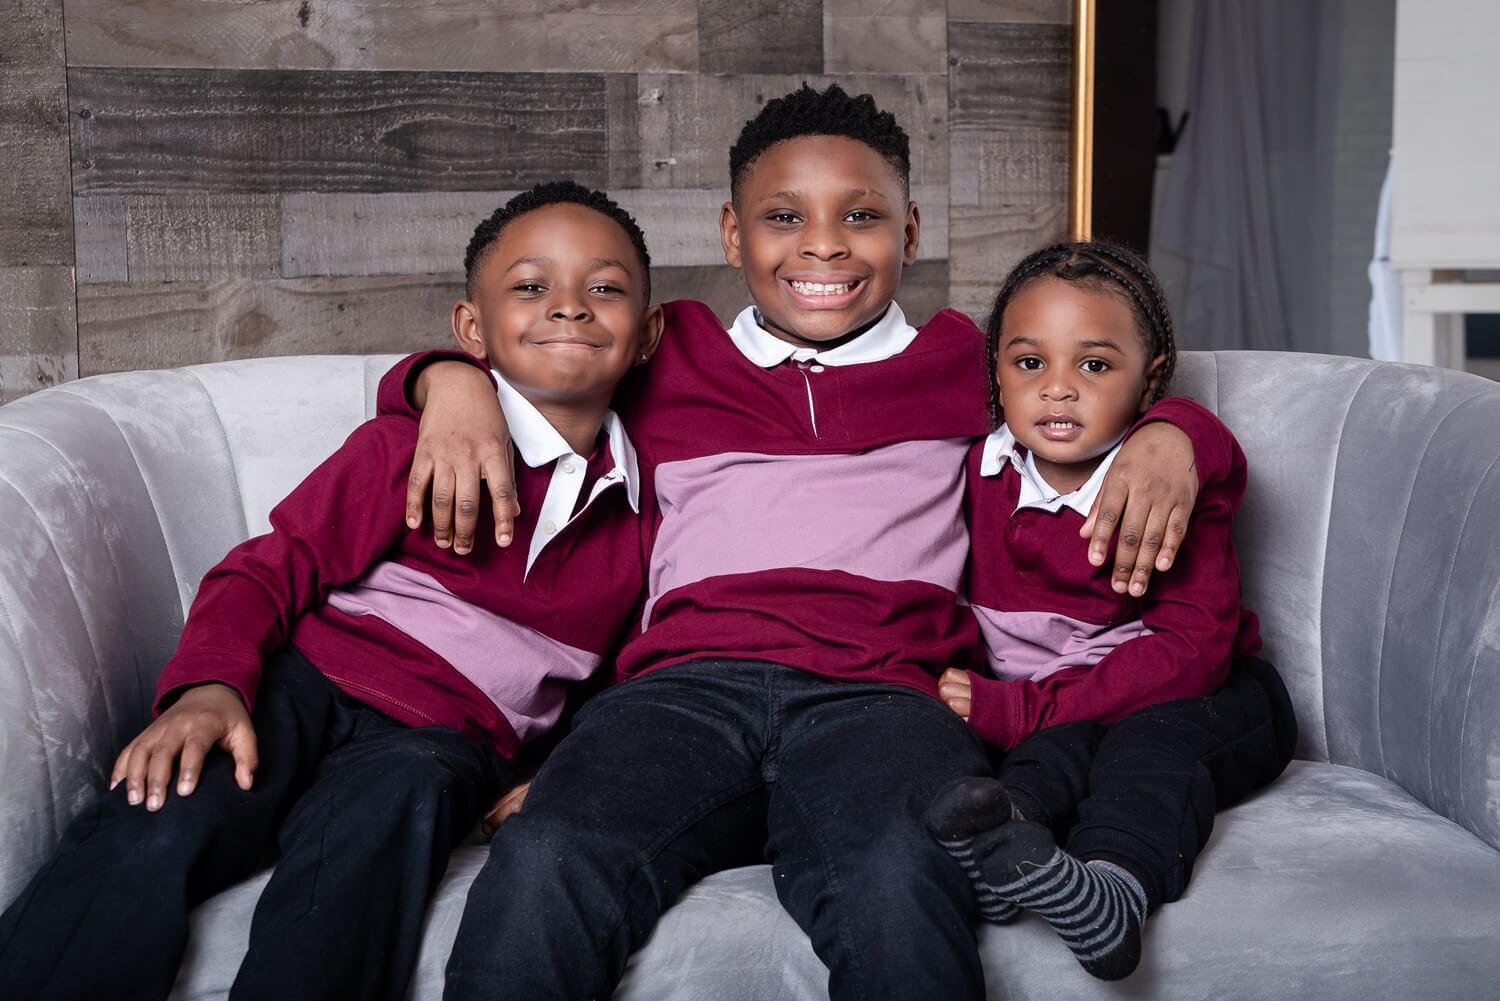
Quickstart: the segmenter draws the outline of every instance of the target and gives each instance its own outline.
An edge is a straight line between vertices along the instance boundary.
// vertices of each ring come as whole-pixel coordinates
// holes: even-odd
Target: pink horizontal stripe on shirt
[[[963,459],[969,439],[902,442],[856,454],[776,455],[730,452],[657,465],[654,480],[662,518],[651,556],[648,574],[649,598],[643,623],[649,625],[656,602],[671,590],[715,577],[792,568],[837,571],[878,581],[917,581],[958,593],[967,554],[967,535],[963,521]]]
[[[523,743],[540,735],[557,722],[565,701],[567,683],[588,678],[602,660],[599,655],[572,647],[457,597],[429,575],[392,561],[379,563],[353,588],[330,590],[326,604],[350,616],[374,615],[439,655],[492,700]]]
[[[1036,611],[999,611],[975,605],[973,611],[979,623],[992,673],[998,678],[1039,680],[1065,668],[1092,667],[1117,647],[1130,640],[1152,633],[1139,619],[1113,625],[1101,625],[1056,612]]]

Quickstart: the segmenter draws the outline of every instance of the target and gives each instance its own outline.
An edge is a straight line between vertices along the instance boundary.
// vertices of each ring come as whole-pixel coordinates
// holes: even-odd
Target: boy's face
[[[1162,359],[1149,359],[1131,307],[1113,293],[1086,288],[1054,278],[1043,278],[1024,287],[1008,304],[1002,318],[996,374],[1006,423],[1017,440],[1034,454],[1038,468],[1055,488],[1068,491],[1081,484],[1117,439],[1148,406]]]
[[[846,137],[808,135],[772,145],[751,163],[735,200],[725,204],[721,213],[721,236],[727,263],[743,271],[750,296],[760,311],[765,329],[780,339],[804,347],[824,347],[863,330],[881,317],[897,291],[903,267],[915,261],[920,217],[890,165],[868,145]]]
[[[529,399],[566,403],[607,401],[627,371],[653,354],[661,331],[661,309],[647,307],[644,268],[630,239],[618,223],[595,210],[565,202],[537,209],[510,221],[487,251],[474,278],[473,298],[455,304],[452,325],[460,346],[471,355],[484,358]]]

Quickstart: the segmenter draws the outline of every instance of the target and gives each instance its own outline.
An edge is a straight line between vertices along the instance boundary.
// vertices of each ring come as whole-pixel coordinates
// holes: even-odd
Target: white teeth
[[[809,295],[836,295],[848,293],[853,287],[853,283],[828,284],[793,280],[790,283],[794,290],[800,294]]]
[[[1075,426],[1073,422],[1069,421],[1047,421],[1047,426],[1052,429],[1064,430],[1072,428]]]

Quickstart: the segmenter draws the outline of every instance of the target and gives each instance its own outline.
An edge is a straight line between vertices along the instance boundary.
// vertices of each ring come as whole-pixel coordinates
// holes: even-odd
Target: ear
[[[919,243],[920,221],[920,215],[917,204],[913,201],[908,203],[904,231],[904,242],[903,265],[909,266],[916,262]]]
[[[1162,369],[1166,360],[1165,355],[1159,355],[1150,362],[1147,369],[1145,383],[1138,404],[1138,414],[1144,414],[1150,407],[1161,379]]]
[[[461,350],[476,358],[485,359],[487,354],[479,325],[479,312],[476,304],[468,300],[460,300],[454,304],[451,323],[456,340]]]
[[[664,328],[664,313],[660,304],[648,307],[644,316],[634,365],[643,365],[653,357],[659,347]]]
[[[722,247],[726,263],[737,270],[742,269],[742,258],[740,244],[740,230],[736,212],[732,201],[727,201],[722,207],[719,223]]]

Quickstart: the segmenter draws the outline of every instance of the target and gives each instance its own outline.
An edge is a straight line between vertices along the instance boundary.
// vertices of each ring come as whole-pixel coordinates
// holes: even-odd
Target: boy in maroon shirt
[[[366,423],[271,512],[272,532],[236,546],[204,579],[157,689],[157,719],[120,753],[106,793],[73,822],[58,852],[0,920],[0,998],[167,998],[186,944],[188,909],[279,856],[251,923],[248,951],[229,996],[235,999],[403,998],[417,955],[426,905],[453,848],[516,778],[516,752],[557,723],[569,684],[589,676],[618,641],[639,601],[643,571],[635,452],[609,402],[620,378],[655,352],[662,311],[649,305],[649,257],[635,221],[601,193],[559,181],[518,195],[477,228],[465,259],[469,297],[454,307],[453,328],[462,350],[496,369],[494,391],[515,432],[517,487],[531,516],[517,523],[514,547],[488,546],[464,560],[404,523],[404,495],[417,426],[405,416],[383,416]]]
[[[661,352],[616,402],[640,447],[651,546],[642,630],[620,652],[618,684],[584,706],[474,883],[448,968],[447,998],[606,997],[662,912],[696,879],[725,867],[769,859],[780,899],[829,968],[832,998],[982,998],[984,982],[971,927],[974,894],[963,873],[925,831],[921,811],[948,779],[988,771],[979,742],[935,696],[942,668],[978,657],[977,626],[958,599],[968,547],[962,521],[964,452],[987,428],[983,338],[966,316],[945,310],[919,330],[909,325],[893,300],[903,268],[915,259],[921,219],[908,194],[908,140],[889,114],[834,87],[773,99],[745,128],[730,155],[732,198],[720,215],[726,261],[743,272],[754,303],[726,330],[702,303],[668,303]],[[1165,422],[1138,432],[1115,467],[1115,485],[1150,512],[1140,522],[1172,538],[1199,485],[1187,436]],[[382,381],[381,407],[409,412],[405,390],[432,387],[428,437],[484,443],[476,427],[503,432],[493,406],[465,387],[465,366],[435,366],[417,373],[414,363]],[[473,462],[434,483],[434,504],[478,498]],[[502,515],[511,511],[503,462],[481,445],[482,470]],[[1202,409],[1169,402],[1155,417],[1189,424],[1216,421]],[[1116,585],[1145,587],[1132,562]],[[525,919],[528,937],[509,931]]]
[[[1107,470],[1147,409],[1164,396],[1177,360],[1171,322],[1157,281],[1144,260],[1106,243],[1064,243],[1039,250],[1018,264],[999,293],[987,330],[992,418],[1005,423],[969,450],[966,507],[971,543],[968,596],[984,637],[989,673],[947,670],[939,694],[988,744],[1007,753],[996,779],[961,778],[939,795],[928,813],[934,832],[974,880],[983,915],[997,921],[1026,906],[1049,920],[1089,973],[1107,980],[1127,976],[1138,964],[1145,915],[1180,895],[1212,827],[1214,813],[1275,778],[1291,758],[1296,731],[1289,698],[1271,666],[1250,658],[1261,649],[1256,616],[1242,605],[1239,569],[1230,530],[1246,486],[1246,463],[1238,445],[1222,424],[1200,428],[1193,448],[1229,473],[1203,485],[1178,559],[1143,598],[1115,593],[1105,572],[1090,565],[1077,535]],[[1053,840],[1053,831],[1067,836],[1065,852]]]

